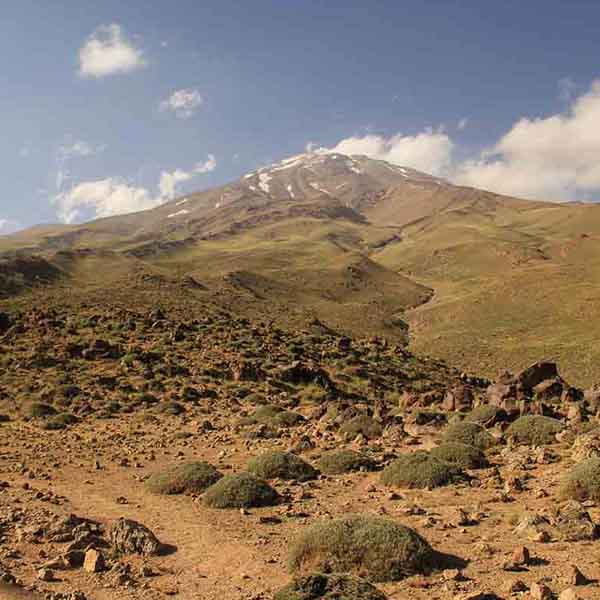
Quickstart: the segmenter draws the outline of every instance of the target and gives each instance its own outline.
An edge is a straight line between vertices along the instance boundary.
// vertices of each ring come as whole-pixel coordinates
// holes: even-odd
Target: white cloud
[[[161,203],[160,198],[153,198],[145,188],[133,186],[125,181],[115,178],[108,178],[103,180],[84,182],[76,185],[68,192],[58,194],[52,202],[57,206],[59,218],[66,223],[72,223],[83,217],[87,208],[96,217],[105,217],[139,211],[155,207]]]
[[[574,100],[566,112],[543,118],[522,118],[493,146],[485,151],[478,157],[456,166],[454,180],[459,183],[528,198],[552,200],[573,200],[587,197],[593,193],[600,193],[600,81],[595,81],[588,92]]]
[[[451,161],[454,144],[446,133],[441,129],[428,129],[414,136],[408,136],[397,134],[388,138],[383,136],[370,134],[360,137],[352,137],[342,140],[332,151],[350,155],[365,155],[375,159],[387,161],[391,163],[414,168],[435,175],[446,175],[451,165]]]
[[[79,74],[84,77],[94,77],[98,78],[119,73],[126,73],[141,68],[146,65],[142,50],[136,47],[125,36],[120,25],[116,24],[98,27],[86,41],[79,51],[79,59],[80,65]]]
[[[467,127],[469,120],[468,118],[464,118],[460,120],[457,125],[457,129],[462,130],[463,130]]]
[[[162,197],[168,200],[174,198],[177,192],[177,188],[179,184],[188,181],[197,175],[213,171],[217,165],[214,155],[209,155],[207,161],[203,163],[199,163],[190,171],[185,171],[181,169],[177,169],[172,172],[162,172],[160,178],[159,185],[159,189]]]
[[[541,118],[521,118],[495,143],[478,154],[462,161],[455,159],[456,144],[442,128],[436,130],[428,129],[414,136],[394,135],[387,137],[373,134],[346,138],[329,150],[347,154],[362,154],[444,177],[458,184],[476,187],[523,198],[556,201],[584,200],[596,197],[600,200],[600,80],[596,80],[586,93],[572,99],[564,112]],[[560,85],[572,94],[575,88],[570,80]],[[468,122],[464,119],[458,125],[458,129],[465,127]],[[307,151],[315,151],[315,144],[307,145]]]
[[[75,141],[64,143],[59,146],[57,151],[58,159],[67,160],[78,157],[87,157],[102,152],[106,147],[102,145],[98,146],[94,146],[83,140],[75,140]]]
[[[194,166],[189,172],[178,168],[172,172],[162,172],[159,181],[159,193],[155,195],[145,187],[134,185],[127,181],[122,179],[111,177],[101,180],[84,182],[74,185],[69,191],[61,191],[65,180],[64,173],[57,183],[58,192],[51,201],[57,207],[57,213],[61,221],[68,223],[73,223],[87,217],[98,218],[130,213],[157,207],[175,197],[179,184],[188,181],[197,175],[210,172],[216,168],[216,160],[213,155],[209,155],[207,160]]]
[[[19,223],[11,219],[5,218],[0,218],[0,236],[5,235],[16,232],[19,228]]]
[[[171,111],[179,118],[185,119],[190,118],[203,103],[203,99],[200,93],[197,89],[180,89],[173,92],[169,98],[161,102],[159,108],[163,111]]]

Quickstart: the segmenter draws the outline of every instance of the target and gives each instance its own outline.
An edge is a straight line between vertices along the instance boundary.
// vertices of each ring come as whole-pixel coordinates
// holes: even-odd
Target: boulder
[[[590,458],[600,456],[600,429],[599,429],[576,436],[571,449],[571,458],[578,463]]]
[[[120,518],[112,526],[110,530],[110,542],[116,551],[125,554],[157,555],[161,553],[162,545],[151,531],[143,525],[130,519]]]
[[[86,552],[83,565],[83,569],[88,572],[92,573],[96,573],[105,570],[106,566],[103,554],[99,550],[91,549]]]
[[[517,375],[516,380],[521,387],[526,390],[532,390],[541,383],[548,380],[553,380],[559,377],[558,371],[556,363],[548,361],[539,361],[527,368]]]
[[[290,364],[279,369],[277,373],[277,378],[281,381],[295,385],[302,384],[309,384],[313,383],[318,385],[329,391],[335,391],[335,386],[326,371],[319,367],[307,364],[300,361],[295,361]]]
[[[474,395],[472,387],[467,385],[458,385],[446,391],[443,402],[443,409],[447,411],[468,411],[473,407]]]
[[[488,386],[485,393],[486,399],[486,403],[492,405],[502,408],[508,412],[511,413],[519,410],[517,387],[514,383],[506,383],[499,381]]]

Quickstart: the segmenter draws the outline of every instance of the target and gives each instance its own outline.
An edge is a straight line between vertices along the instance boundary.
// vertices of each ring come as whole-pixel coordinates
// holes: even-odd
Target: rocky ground
[[[65,301],[64,306],[12,306],[0,316],[0,563],[0,597],[64,600],[155,599],[172,596],[184,599],[310,600],[314,598],[378,599],[590,599],[600,597],[597,539],[600,534],[600,427],[596,419],[599,395],[595,390],[583,391],[563,380],[553,363],[539,363],[519,374],[504,373],[494,382],[470,376],[380,339],[349,339],[316,322],[306,331],[286,332],[266,323],[251,322],[211,306],[191,318],[158,309],[138,310]]]

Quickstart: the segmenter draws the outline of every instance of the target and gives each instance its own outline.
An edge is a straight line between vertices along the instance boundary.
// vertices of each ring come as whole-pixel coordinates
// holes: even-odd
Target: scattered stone
[[[534,582],[530,588],[530,595],[532,600],[553,600],[553,593],[551,589],[547,585],[542,582]]]
[[[42,568],[37,571],[37,578],[42,581],[47,582],[52,582],[56,580],[54,572],[51,569],[47,568]]]
[[[570,564],[568,569],[568,573],[566,578],[568,585],[573,586],[583,586],[589,584],[590,582],[586,576],[582,573],[576,565]]]
[[[83,566],[84,570],[91,573],[97,573],[105,570],[106,566],[104,557],[100,551],[93,549],[89,549],[85,554]]]

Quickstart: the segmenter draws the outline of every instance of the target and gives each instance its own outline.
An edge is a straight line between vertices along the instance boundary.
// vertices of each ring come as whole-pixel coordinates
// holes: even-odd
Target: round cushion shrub
[[[426,452],[417,452],[406,454],[393,461],[382,471],[381,478],[382,483],[387,486],[422,489],[439,487],[460,481],[466,478],[461,469],[437,458]]]
[[[499,407],[493,405],[485,404],[476,407],[466,414],[464,420],[468,422],[478,423],[479,425],[493,424],[506,418],[507,414],[505,410]]]
[[[341,434],[348,438],[353,439],[362,434],[368,440],[380,437],[382,433],[382,428],[380,423],[371,417],[364,415],[360,415],[351,419],[342,425],[339,430]]]
[[[206,490],[204,501],[207,506],[215,508],[244,508],[272,506],[279,502],[280,496],[267,482],[250,473],[243,473],[226,475]]]
[[[556,434],[560,432],[564,429],[564,424],[559,420],[544,416],[538,415],[527,415],[519,418],[513,423],[509,427],[506,432],[506,437],[514,442],[518,444],[535,446],[536,445],[550,444],[556,442]]]
[[[371,471],[376,469],[377,465],[375,461],[364,454],[351,450],[342,450],[340,451],[335,451],[324,454],[319,460],[317,464],[319,469],[324,473],[330,475],[342,474],[350,472],[362,470]]]
[[[156,494],[168,495],[190,493],[199,493],[203,492],[222,478],[222,474],[214,467],[206,462],[190,462],[172,466],[163,471],[152,474],[145,484],[148,490]]]
[[[296,426],[305,420],[303,416],[292,411],[287,411],[279,407],[272,405],[263,405],[258,408],[251,416],[245,417],[240,420],[240,424],[244,426],[251,425],[262,424],[271,426],[290,427]]]
[[[474,469],[485,468],[489,464],[483,451],[473,446],[457,442],[448,442],[434,448],[430,452],[431,456],[445,462],[464,469]]]
[[[476,423],[465,421],[461,421],[449,425],[446,429],[442,437],[442,443],[460,443],[476,447],[482,450],[488,449],[496,443],[495,438],[482,426]]]
[[[274,600],[386,600],[386,596],[367,581],[363,579],[342,574],[327,574],[317,573],[296,579],[275,594]]]
[[[26,417],[33,418],[45,418],[56,415],[58,411],[55,407],[49,404],[41,402],[32,402],[25,405],[24,409],[24,413]]]
[[[269,423],[277,425],[281,427],[294,427],[304,422],[305,418],[298,413],[291,411],[281,411],[274,416]]]
[[[580,463],[568,472],[563,480],[560,490],[561,496],[580,501],[591,500],[596,501],[600,500],[600,457],[592,457]]]
[[[301,458],[292,453],[277,451],[270,451],[262,454],[250,460],[247,467],[248,472],[252,473],[258,477],[265,479],[273,479],[277,478],[287,480],[305,481],[315,479],[319,474],[317,470]]]
[[[291,546],[289,560],[290,569],[294,572],[311,572],[323,570],[342,573],[361,573],[373,581],[393,581],[417,574],[428,572],[432,567],[435,554],[428,542],[413,530],[390,519],[366,515],[349,515],[337,519],[318,521],[301,532]]]
[[[166,401],[158,405],[158,409],[161,413],[168,414],[176,416],[185,413],[185,409],[183,405],[178,402],[174,401]]]
[[[79,422],[79,418],[70,413],[59,413],[47,419],[43,424],[43,429],[50,430],[61,430],[66,428]]]

